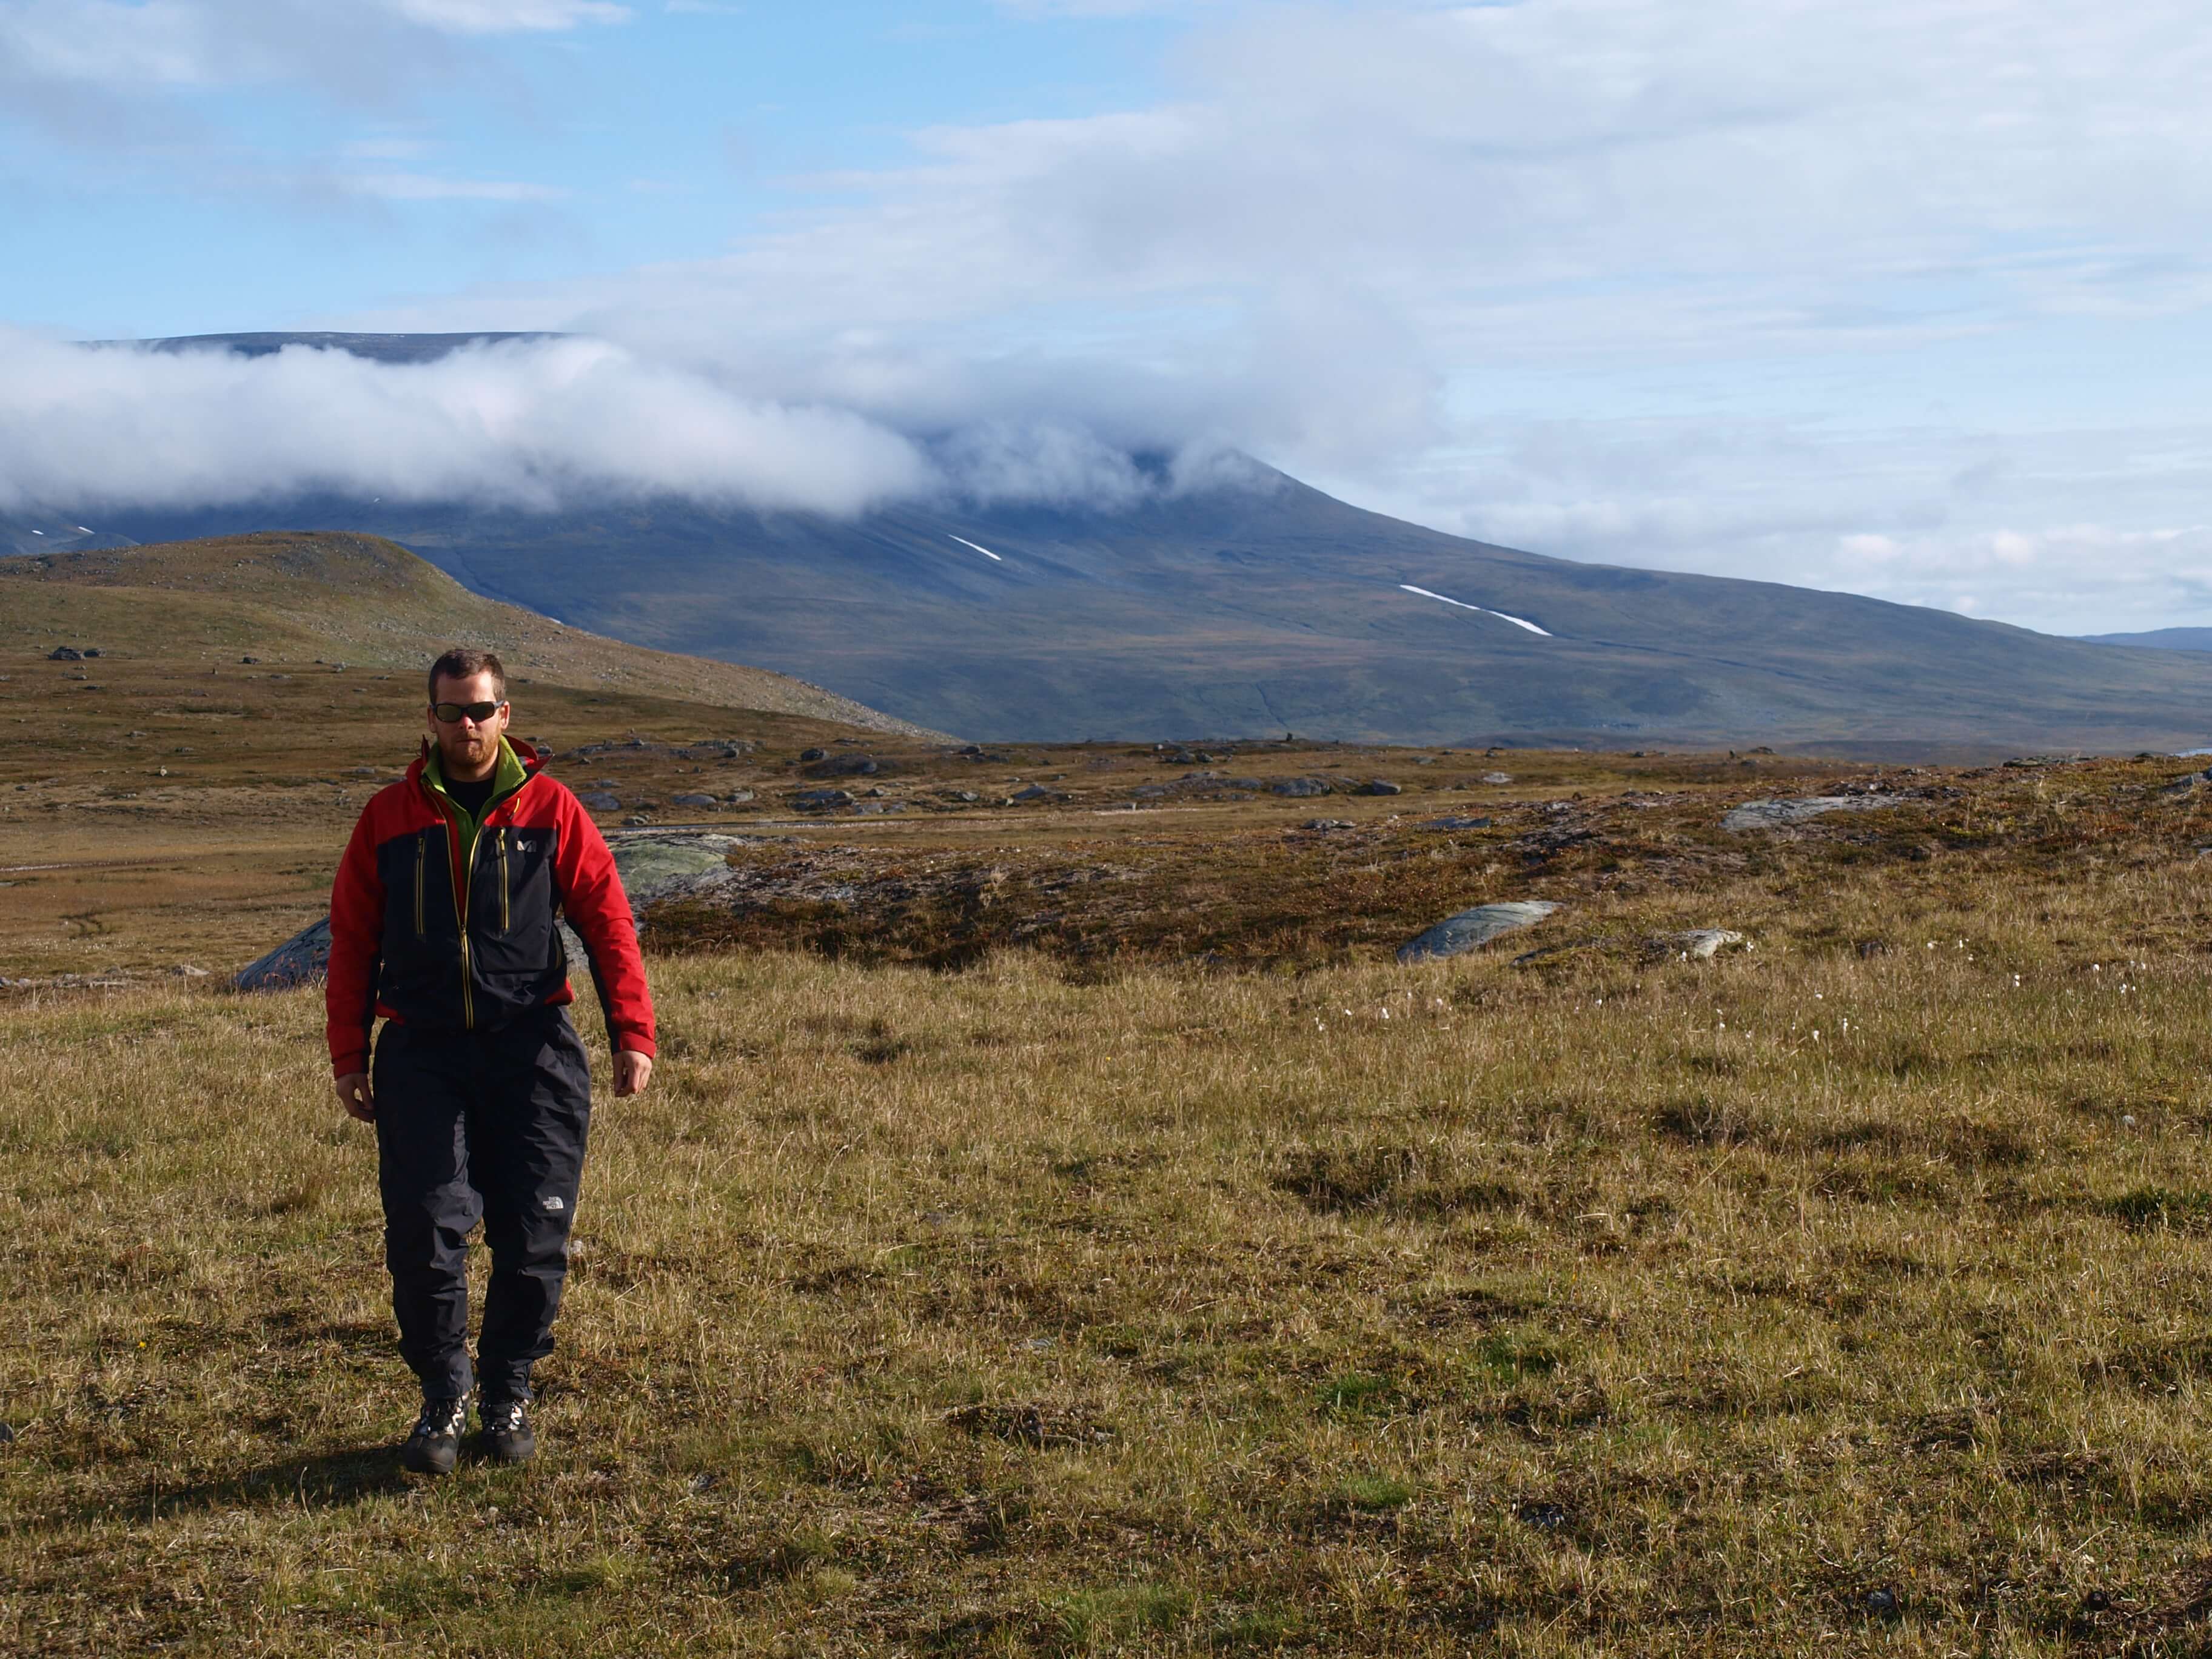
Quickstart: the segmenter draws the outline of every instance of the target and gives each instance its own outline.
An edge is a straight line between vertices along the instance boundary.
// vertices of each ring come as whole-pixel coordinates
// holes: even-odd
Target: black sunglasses
[[[499,709],[507,706],[504,702],[484,702],[463,704],[451,702],[442,702],[433,705],[432,713],[441,723],[455,724],[465,718],[480,724],[489,720]]]

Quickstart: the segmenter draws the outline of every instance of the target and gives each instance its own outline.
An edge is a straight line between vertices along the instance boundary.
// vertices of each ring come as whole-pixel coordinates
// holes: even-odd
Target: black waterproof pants
[[[373,1075],[386,1249],[402,1354],[420,1379],[426,1398],[461,1398],[469,1392],[467,1236],[481,1218],[492,1261],[476,1368],[485,1401],[528,1400],[531,1367],[551,1351],[550,1328],[559,1304],[588,1127],[589,1078],[586,1055],[563,1009],[549,1008],[491,1031],[437,1031],[387,1022],[376,1043]]]

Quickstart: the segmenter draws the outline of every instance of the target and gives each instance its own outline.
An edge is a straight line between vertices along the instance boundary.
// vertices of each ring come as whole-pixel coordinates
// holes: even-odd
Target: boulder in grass
[[[708,793],[697,793],[679,794],[672,799],[672,805],[680,807],[711,809],[719,804],[715,797]]]
[[[596,812],[613,812],[620,810],[622,804],[618,797],[604,792],[586,792],[578,796],[579,801],[586,810]]]
[[[1402,793],[1402,786],[1388,780],[1375,778],[1358,785],[1352,793],[1364,796],[1394,796]]]
[[[1474,907],[1441,921],[1401,947],[1397,953],[1397,961],[1409,963],[1454,957],[1476,948],[1500,936],[1534,925],[1561,908],[1549,901],[1521,901],[1500,902]]]
[[[796,810],[807,812],[836,811],[853,805],[854,798],[848,791],[834,788],[821,788],[799,791],[793,798],[793,805]]]
[[[1702,928],[1662,935],[1655,942],[1669,951],[1692,960],[1711,960],[1723,949],[1747,945],[1746,935],[1734,930],[1721,928]]]
[[[1892,808],[1903,803],[1899,796],[1869,793],[1754,801],[1743,804],[1724,814],[1720,823],[1723,830],[1738,834],[1780,827],[1833,813]]]
[[[1270,786],[1273,793],[1293,798],[1310,798],[1325,795],[1331,792],[1332,785],[1325,780],[1308,775],[1281,780]]]
[[[83,653],[76,648],[62,644],[48,653],[47,660],[62,661],[76,661],[83,659]]]
[[[325,917],[312,924],[241,970],[233,979],[236,988],[247,991],[283,990],[319,981],[326,976],[331,944],[329,921]]]

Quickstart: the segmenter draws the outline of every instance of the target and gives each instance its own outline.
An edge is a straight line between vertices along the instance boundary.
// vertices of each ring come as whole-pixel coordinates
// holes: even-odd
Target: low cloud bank
[[[428,363],[385,363],[334,349],[294,346],[257,358],[219,349],[156,350],[137,345],[78,345],[0,331],[0,509],[191,508],[326,493],[404,501],[455,501],[544,512],[595,499],[673,495],[717,505],[849,516],[904,500],[1040,501],[1117,507],[1223,477],[1222,450],[1176,444],[1165,470],[1145,468],[1077,422],[982,422],[918,434],[836,404],[750,398],[710,373],[648,359],[599,339],[537,339],[469,345]]]

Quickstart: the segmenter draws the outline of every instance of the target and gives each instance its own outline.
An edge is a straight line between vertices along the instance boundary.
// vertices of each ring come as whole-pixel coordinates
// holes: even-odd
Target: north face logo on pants
[[[548,1194],[540,1199],[541,1207],[549,1213],[562,1212],[565,1207],[564,1199],[556,1194]]]

